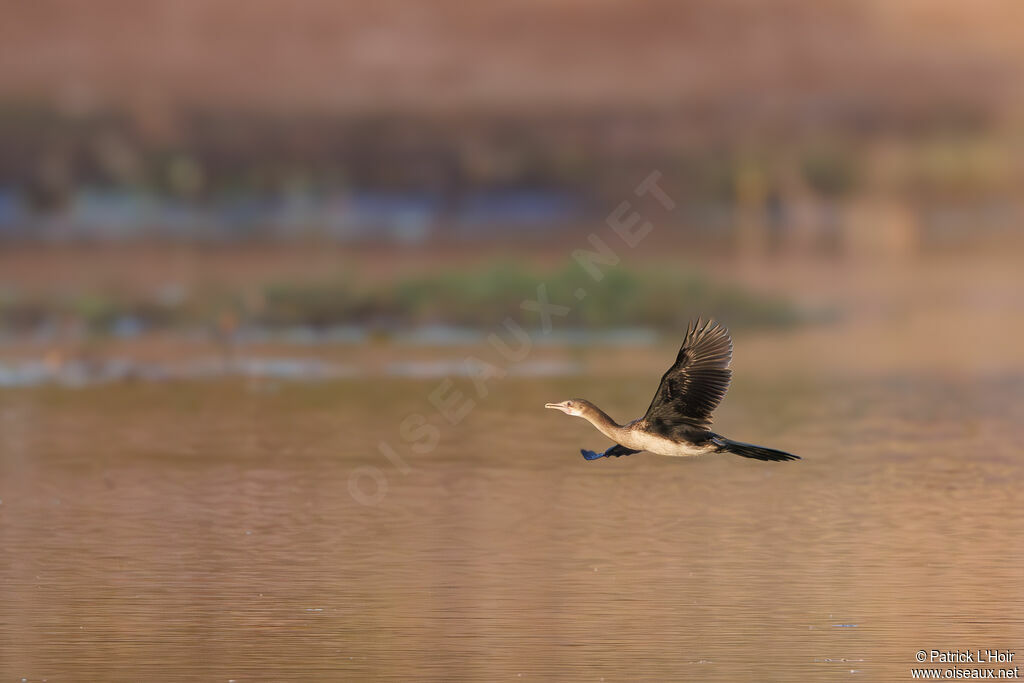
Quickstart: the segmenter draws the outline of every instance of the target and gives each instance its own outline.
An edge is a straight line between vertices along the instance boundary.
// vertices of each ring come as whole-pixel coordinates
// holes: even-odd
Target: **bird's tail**
[[[800,457],[787,452],[742,442],[735,441],[721,436],[716,436],[712,441],[718,445],[717,452],[726,452],[749,458],[765,461],[788,461],[800,459]]]

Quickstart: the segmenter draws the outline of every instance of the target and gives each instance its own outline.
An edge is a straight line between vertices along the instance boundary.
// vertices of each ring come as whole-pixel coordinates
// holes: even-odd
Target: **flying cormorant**
[[[790,461],[800,457],[786,452],[732,440],[710,431],[711,414],[727,392],[731,376],[732,341],[725,327],[711,321],[703,322],[699,319],[689,325],[680,350],[674,363],[663,376],[653,400],[644,416],[625,425],[619,425],[595,405],[584,399],[572,399],[558,403],[547,403],[545,407],[561,410],[569,415],[583,417],[617,444],[600,453],[580,450],[586,460],[594,460],[602,457],[631,455],[643,451],[669,456],[692,456],[710,453],[729,453],[765,461]]]

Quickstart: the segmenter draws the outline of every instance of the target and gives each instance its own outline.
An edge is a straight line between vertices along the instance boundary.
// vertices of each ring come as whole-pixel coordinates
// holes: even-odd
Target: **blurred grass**
[[[698,314],[712,314],[735,324],[766,325],[792,324],[800,318],[793,304],[779,298],[762,296],[735,286],[715,284],[704,276],[691,271],[646,270],[619,268],[608,271],[600,283],[592,283],[574,264],[555,270],[539,271],[514,263],[506,263],[474,272],[452,272],[408,278],[387,292],[367,292],[372,309],[384,311],[418,324],[441,321],[457,325],[498,324],[507,316],[520,314],[522,301],[537,299],[538,284],[544,283],[550,303],[571,307],[564,320],[567,325],[602,328],[628,326],[674,326]],[[583,301],[576,301],[575,292],[582,287],[587,293]]]
[[[47,324],[73,325],[96,335],[141,331],[210,328],[228,331],[242,324],[275,329],[351,325],[388,330],[438,324],[474,328],[495,326],[510,316],[530,326],[540,322],[536,314],[522,309],[523,301],[538,299],[538,286],[544,283],[550,303],[569,307],[569,314],[556,320],[563,327],[607,329],[621,327],[677,328],[698,315],[713,316],[732,326],[789,326],[804,319],[795,304],[781,297],[762,295],[731,284],[720,284],[693,270],[614,267],[606,272],[602,281],[595,283],[574,263],[556,269],[539,269],[522,262],[509,261],[469,270],[439,270],[404,277],[390,282],[361,279],[352,272],[308,283],[269,281],[239,288],[197,285],[170,299],[157,292],[143,293],[98,289],[69,295],[20,295],[9,290],[0,297],[0,330],[23,333]],[[579,302],[574,294],[582,288],[587,295]]]

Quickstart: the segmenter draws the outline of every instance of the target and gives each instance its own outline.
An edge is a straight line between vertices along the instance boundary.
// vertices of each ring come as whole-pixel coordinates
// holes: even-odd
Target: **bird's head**
[[[594,410],[594,406],[590,402],[583,399],[571,399],[556,403],[546,403],[544,408],[557,409],[569,415],[574,416],[584,417],[590,412]]]

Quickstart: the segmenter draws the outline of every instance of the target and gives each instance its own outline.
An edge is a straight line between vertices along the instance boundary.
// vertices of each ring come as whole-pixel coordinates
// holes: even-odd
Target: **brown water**
[[[727,456],[675,460],[646,455],[587,463],[576,449],[606,444],[587,424],[540,408],[544,402],[584,394],[620,418],[633,417],[645,407],[650,381],[504,380],[456,427],[434,414],[427,399],[437,381],[340,382],[320,384],[194,383],[0,391],[0,680],[607,680],[909,680],[918,649],[1009,649],[1024,658],[1023,379],[928,380],[905,377],[798,385],[738,382],[719,413],[720,432],[803,454],[798,463],[764,463]],[[435,450],[415,454],[403,440],[399,424],[415,411],[427,414],[443,435]],[[376,467],[388,486],[378,506],[361,506],[349,493],[351,473],[359,466]],[[405,474],[375,448],[384,439],[412,468]]]

